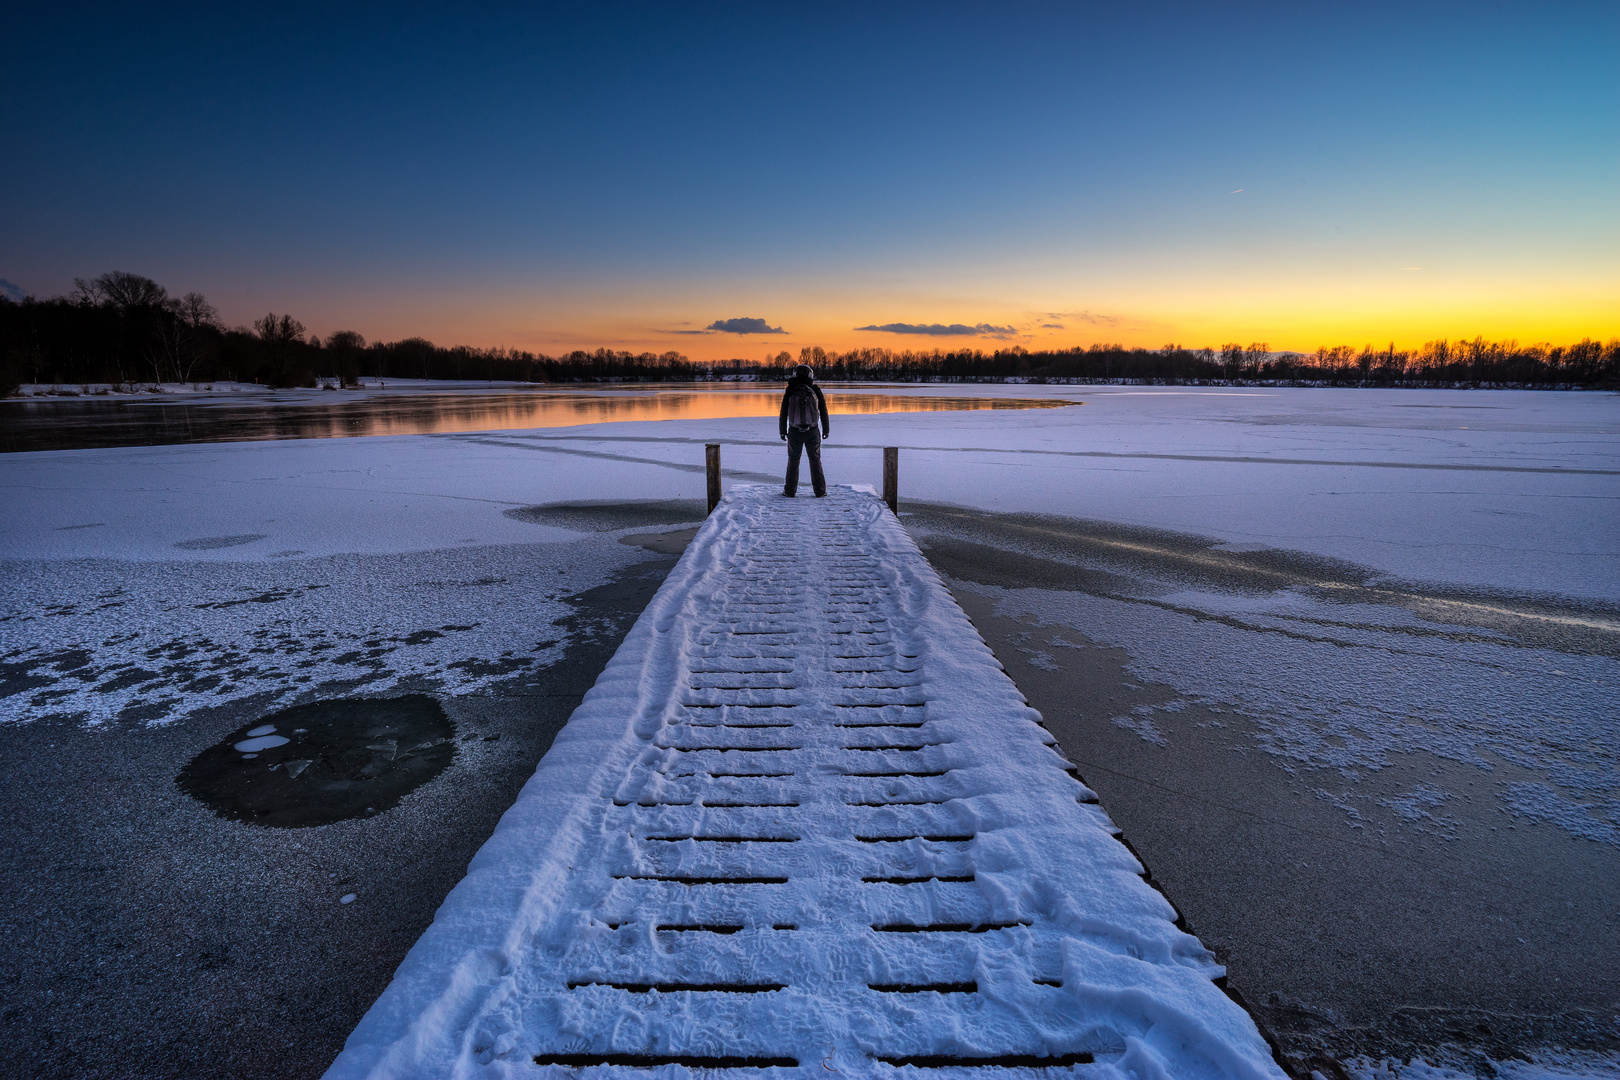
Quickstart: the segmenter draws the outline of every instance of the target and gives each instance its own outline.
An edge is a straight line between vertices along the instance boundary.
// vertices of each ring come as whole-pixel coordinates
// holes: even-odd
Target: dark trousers
[[[788,463],[783,494],[790,496],[795,495],[798,488],[801,450],[807,453],[814,493],[818,496],[826,496],[826,483],[821,460],[821,436],[817,427],[812,426],[804,428],[789,427],[787,432],[788,450]]]

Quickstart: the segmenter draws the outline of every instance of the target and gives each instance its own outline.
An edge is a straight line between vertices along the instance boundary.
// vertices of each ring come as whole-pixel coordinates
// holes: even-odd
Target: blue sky
[[[596,344],[729,356],[803,344],[933,346],[939,338],[865,327],[990,326],[982,345],[1263,341],[1283,347],[1480,333],[1526,339],[1620,333],[1620,5],[1502,3],[1351,5],[824,5],[789,13],[744,5],[438,9],[279,7],[271,11],[70,9],[23,16],[3,73],[0,276],[41,296],[68,290],[74,278],[118,267],[209,294],[233,322],[288,309],[315,329],[555,350]],[[705,328],[755,318],[782,336]]]

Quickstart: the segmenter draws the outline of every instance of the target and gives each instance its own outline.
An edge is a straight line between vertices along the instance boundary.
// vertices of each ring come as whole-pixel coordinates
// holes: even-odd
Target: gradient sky
[[[796,13],[743,4],[464,9],[280,5],[268,10],[54,6],[7,14],[0,80],[0,277],[41,297],[69,291],[73,278],[121,268],[209,296],[232,324],[287,310],[320,334],[351,327],[376,340],[421,335],[443,344],[679,350],[697,358],[752,357],[804,345],[905,347],[1266,342],[1278,350],[1475,335],[1556,341],[1620,335],[1620,3],[1458,3],[804,5]]]

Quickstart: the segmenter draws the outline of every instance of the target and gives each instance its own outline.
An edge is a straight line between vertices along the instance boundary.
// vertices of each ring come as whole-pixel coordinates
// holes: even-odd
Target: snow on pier
[[[768,486],[735,489],[708,520],[446,903],[328,1073],[331,1078],[754,1076],[971,1077],[1280,1077],[1250,1018],[1213,983],[1223,971],[1141,876],[1142,869],[903,528],[868,489],[834,488],[829,498],[788,500]]]

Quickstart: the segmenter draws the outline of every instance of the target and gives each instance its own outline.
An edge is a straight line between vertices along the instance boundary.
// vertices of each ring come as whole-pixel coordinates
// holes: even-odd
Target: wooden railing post
[[[706,462],[708,513],[712,513],[721,498],[721,471],[720,444],[706,444]]]
[[[883,497],[891,511],[897,515],[898,475],[898,447],[884,447],[883,452]]]

